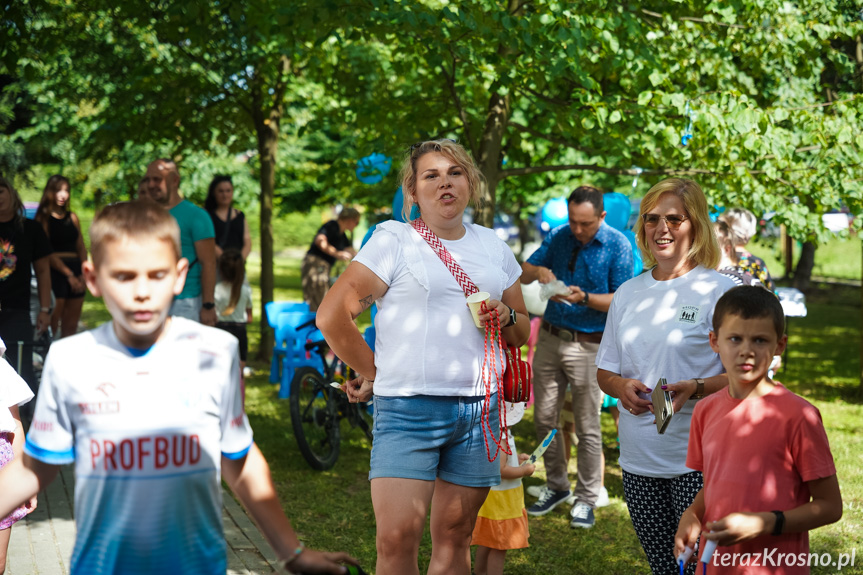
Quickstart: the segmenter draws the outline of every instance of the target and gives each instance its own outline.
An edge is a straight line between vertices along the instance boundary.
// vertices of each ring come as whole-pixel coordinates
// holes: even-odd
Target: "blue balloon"
[[[709,215],[711,221],[716,222],[719,216],[723,214],[726,208],[724,206],[720,206],[714,205]]]
[[[375,184],[380,182],[390,171],[392,164],[392,158],[379,153],[374,153],[359,160],[356,169],[356,176],[363,184]]]
[[[633,270],[634,276],[641,274],[644,268],[641,252],[637,245],[635,234],[632,230],[624,230],[622,233],[626,236],[630,243],[632,248],[634,269]]]
[[[604,208],[606,212],[605,222],[614,228],[620,231],[626,230],[629,221],[631,209],[631,203],[627,196],[616,192],[604,193]]]
[[[561,225],[568,223],[568,207],[566,198],[553,198],[546,202],[541,211],[541,224],[543,231],[547,232]]]

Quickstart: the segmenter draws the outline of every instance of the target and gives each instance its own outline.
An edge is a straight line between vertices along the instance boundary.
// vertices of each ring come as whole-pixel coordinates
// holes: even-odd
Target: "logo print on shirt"
[[[108,382],[104,382],[95,387],[96,389],[101,392],[107,397],[111,397],[111,391],[115,390],[116,388],[112,383]]]
[[[684,323],[695,324],[698,322],[700,315],[700,307],[696,306],[682,306],[678,314],[677,321]]]

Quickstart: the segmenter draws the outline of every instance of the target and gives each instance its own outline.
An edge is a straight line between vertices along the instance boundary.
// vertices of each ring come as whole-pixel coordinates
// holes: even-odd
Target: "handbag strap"
[[[417,232],[428,244],[432,250],[440,259],[451,273],[459,284],[466,296],[468,296],[479,291],[477,286],[472,281],[460,265],[455,260],[442,243],[436,234],[432,232],[421,218],[417,218],[410,223]]]
[[[488,379],[490,375],[485,367],[489,362],[489,358],[494,358],[495,352],[493,342],[497,339],[502,365],[506,366],[505,347],[497,311],[493,309],[492,320],[487,323],[484,350],[483,378],[486,385],[486,395],[482,410],[481,421],[485,445],[489,461],[494,461],[500,451],[511,456],[508,437],[509,432],[506,420],[506,414],[502,400],[503,390],[498,388],[499,422],[499,437],[496,437],[490,426],[489,418],[490,404],[490,383]],[[458,263],[454,259],[434,232],[430,230],[421,217],[410,222],[412,226],[444,264],[459,284],[466,296],[479,291],[477,287]],[[497,448],[493,457],[485,435],[490,435]],[[491,363],[495,377],[495,381],[503,381],[497,371],[497,365],[492,359]],[[482,310],[485,311],[485,303]],[[491,350],[489,345],[492,341]]]

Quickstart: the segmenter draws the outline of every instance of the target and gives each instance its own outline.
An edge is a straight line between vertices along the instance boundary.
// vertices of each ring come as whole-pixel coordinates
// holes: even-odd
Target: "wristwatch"
[[[771,534],[775,536],[781,535],[784,527],[785,519],[784,513],[781,511],[775,510],[771,512],[774,513],[776,517],[775,524],[774,528]]]
[[[517,319],[517,313],[513,308],[509,308],[510,310],[510,321],[507,327],[516,325]]]
[[[579,306],[580,305],[585,306],[588,304],[589,300],[589,293],[585,292],[584,293],[584,297],[581,301],[577,302]]]
[[[702,399],[704,396],[704,379],[700,378],[693,378],[696,383],[696,390],[692,397],[694,399]]]
[[[213,302],[206,302],[202,304],[202,309],[207,310],[211,310],[215,308],[215,303]]]
[[[41,307],[40,310],[41,313],[52,313],[52,308],[50,307]]]

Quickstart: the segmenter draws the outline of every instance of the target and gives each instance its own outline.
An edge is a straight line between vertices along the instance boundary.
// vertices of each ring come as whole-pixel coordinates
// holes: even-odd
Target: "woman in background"
[[[214,226],[215,236],[215,253],[217,260],[228,249],[233,249],[240,252],[244,261],[248,258],[251,250],[251,240],[249,226],[243,212],[233,207],[234,189],[231,176],[225,175],[216,175],[210,183],[204,207],[211,217]]]
[[[41,224],[50,242],[53,253],[51,257],[51,284],[55,299],[55,305],[51,319],[52,334],[56,339],[76,334],[86,291],[81,268],[82,263],[87,260],[87,252],[81,232],[79,218],[69,209],[70,195],[70,181],[61,175],[53,175],[48,179],[34,219]]]

